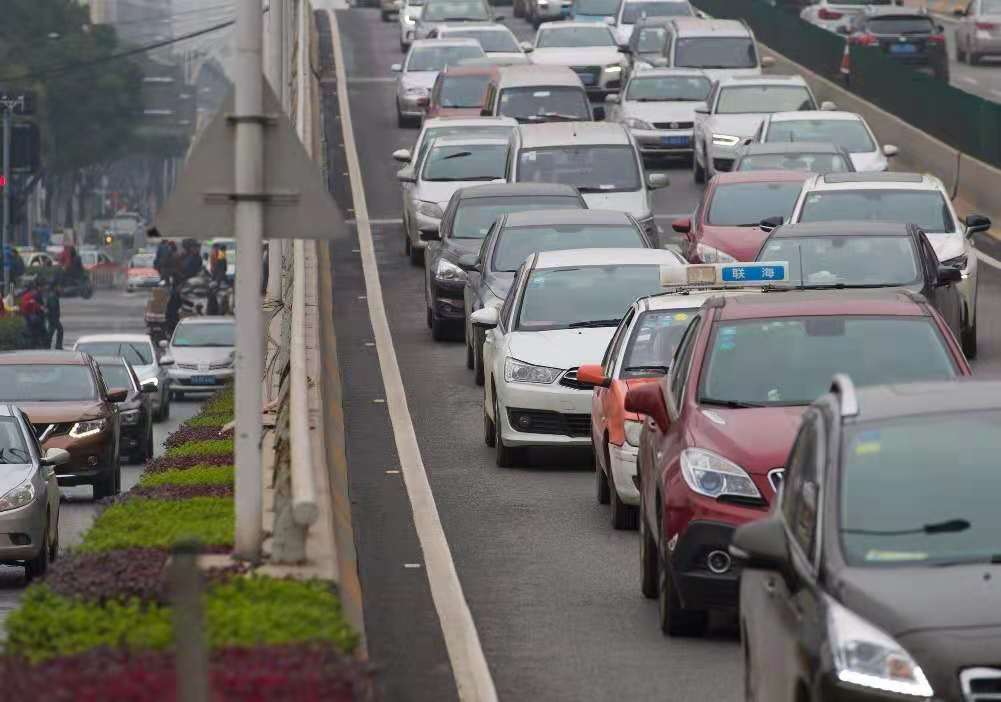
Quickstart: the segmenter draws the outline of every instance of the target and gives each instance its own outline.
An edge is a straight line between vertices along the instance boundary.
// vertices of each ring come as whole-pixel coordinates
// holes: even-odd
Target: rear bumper
[[[636,140],[642,155],[646,156],[667,155],[687,155],[693,152],[693,129],[673,130],[648,130],[630,129],[632,134]]]
[[[637,462],[638,449],[625,443],[621,446],[609,444],[609,468],[612,472],[616,491],[621,501],[628,505],[639,505],[639,491],[634,481],[637,475]]]

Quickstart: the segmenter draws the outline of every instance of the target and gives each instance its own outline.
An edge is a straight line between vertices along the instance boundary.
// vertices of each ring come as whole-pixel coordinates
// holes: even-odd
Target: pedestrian
[[[211,274],[212,280],[221,284],[226,282],[228,268],[227,253],[225,244],[217,244],[213,246],[213,251],[211,259]]]
[[[26,323],[28,337],[31,348],[38,348],[44,345],[44,341],[47,336],[44,318],[44,309],[38,296],[36,285],[32,280],[27,286],[19,302],[19,310]]]
[[[161,266],[160,270],[161,280],[168,286],[172,286],[176,284],[178,268],[178,260],[177,247],[175,241],[167,241],[167,249],[161,262]]]
[[[61,312],[58,282],[54,281],[49,285],[44,304],[48,330],[48,341],[47,348],[54,348],[62,351],[64,332],[61,322]]]
[[[154,267],[160,275],[162,280],[164,279],[163,270],[163,266],[169,255],[170,247],[166,240],[161,240],[157,246],[154,262]]]
[[[182,279],[187,280],[200,274],[203,269],[203,265],[200,253],[200,246],[197,241],[190,240],[186,240],[183,244],[184,253],[182,255],[180,265]]]

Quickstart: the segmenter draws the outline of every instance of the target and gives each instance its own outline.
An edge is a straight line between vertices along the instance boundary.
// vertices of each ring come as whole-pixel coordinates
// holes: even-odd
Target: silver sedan
[[[413,42],[403,64],[392,64],[392,70],[400,74],[397,82],[396,99],[398,126],[403,127],[412,122],[419,125],[428,109],[430,93],[438,74],[445,66],[457,64],[466,59],[483,58],[485,54],[479,42],[470,38],[456,39],[417,40]]]
[[[955,33],[956,45],[956,57],[958,61],[966,61],[972,65],[978,63],[983,56],[1001,56],[1001,0],[974,0],[964,8],[958,8],[954,13],[961,19]]]

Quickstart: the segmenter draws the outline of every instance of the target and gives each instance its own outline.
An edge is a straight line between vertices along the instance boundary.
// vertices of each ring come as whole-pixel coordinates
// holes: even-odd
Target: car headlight
[[[716,248],[705,244],[699,243],[696,248],[697,254],[700,260],[704,263],[733,263],[737,262],[735,258],[727,253]]]
[[[740,467],[719,455],[703,449],[689,448],[681,453],[680,462],[684,479],[692,490],[708,497],[716,498],[726,495],[750,498],[761,498],[760,493],[748,474]]]
[[[434,274],[435,278],[439,280],[457,282],[466,280],[466,272],[452,262],[439,258],[435,267]]]
[[[640,440],[643,424],[641,421],[624,420],[624,429],[625,439],[628,444],[634,447],[638,447],[640,444]]]
[[[88,421],[78,422],[74,424],[68,435],[75,438],[83,438],[100,433],[105,427],[106,419],[97,419]]]
[[[429,89],[422,87],[410,87],[404,89],[404,94],[410,96],[427,96],[429,93]]]
[[[741,141],[741,137],[723,134],[714,134],[712,136],[712,143],[716,146],[725,146],[729,147],[736,146]]]
[[[629,117],[624,119],[624,123],[628,128],[643,130],[652,130],[653,128],[651,124],[638,118]]]
[[[19,508],[29,504],[35,499],[35,490],[30,480],[29,480],[15,487],[2,496],[0,496],[0,512],[7,511]]]
[[[942,261],[941,265],[949,267],[954,267],[964,271],[968,265],[968,259],[967,254],[964,254]]]
[[[139,423],[140,415],[140,411],[137,409],[123,411],[120,415],[121,426],[134,426]]]
[[[604,67],[604,73],[617,75],[621,74],[622,68],[620,64],[615,64]]]
[[[534,365],[525,363],[510,357],[505,360],[505,381],[511,383],[524,383],[547,384],[553,383],[563,371],[562,369]]]
[[[921,698],[932,698],[934,693],[921,668],[907,651],[890,636],[832,599],[827,597],[828,630],[836,675],[841,682],[875,690]]]
[[[436,203],[423,201],[419,201],[416,208],[418,213],[427,217],[435,219],[441,219],[443,215],[441,208]]]

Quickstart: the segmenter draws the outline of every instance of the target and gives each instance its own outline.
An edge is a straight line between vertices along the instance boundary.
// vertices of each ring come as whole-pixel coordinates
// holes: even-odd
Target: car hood
[[[478,239],[460,238],[449,238],[442,243],[441,256],[452,261],[466,254],[477,254],[482,245],[482,240]]]
[[[105,415],[105,409],[103,403],[99,401],[76,401],[72,402],[19,402],[18,405],[27,415],[31,424],[45,424],[68,423],[97,418]]]
[[[965,251],[965,240],[963,234],[956,232],[950,233],[925,233],[928,239],[936,253],[939,261],[945,261],[962,255]]]
[[[785,465],[803,413],[806,406],[782,406],[740,409],[731,409],[704,405],[695,412],[691,425],[695,446],[713,451],[736,463],[752,475],[764,476],[771,470]],[[763,481],[756,481],[760,488]]]
[[[438,75],[438,71],[409,71],[401,75],[400,84],[403,89],[420,88],[431,89]]]
[[[888,166],[887,158],[879,151],[871,152],[853,152],[849,154],[856,172],[878,172],[885,171]]]
[[[717,248],[732,256],[738,261],[754,261],[761,246],[768,234],[758,227],[704,226],[701,243]]]
[[[440,208],[444,212],[453,193],[460,188],[487,184],[491,181],[451,181],[443,182],[422,180],[417,188],[412,191],[415,199],[438,204]],[[505,182],[502,177],[493,182]]]
[[[742,137],[752,136],[767,115],[763,113],[746,113],[744,114],[718,114],[710,117],[707,125],[713,133]]]
[[[603,66],[620,63],[621,55],[616,47],[595,47],[540,48],[536,48],[530,56],[532,63],[543,65],[580,66],[589,66],[594,65]]]
[[[731,68],[717,69],[702,69],[702,72],[712,81],[717,82],[729,77],[750,76],[760,76],[762,73],[760,66],[755,68],[741,68],[735,69]]]
[[[566,329],[532,332],[512,332],[508,342],[508,355],[526,363],[563,369],[568,369],[584,364],[599,363],[615,330],[615,326],[596,328]]]
[[[196,364],[203,363],[214,363],[226,360],[230,357],[233,351],[233,347],[178,347],[170,346],[169,353],[176,363]]]
[[[650,208],[646,195],[643,190],[603,193],[599,192],[582,194],[589,209],[611,210],[625,212],[638,219],[647,218],[650,214]]]
[[[0,495],[4,495],[11,490],[27,480],[32,474],[34,469],[31,464],[2,464],[0,467]]]
[[[506,65],[522,65],[530,63],[528,56],[522,52],[501,52],[485,52],[488,58],[504,61]]]
[[[695,105],[699,103],[689,102],[645,102],[627,101],[622,104],[622,116],[636,118],[649,122],[694,122]]]

